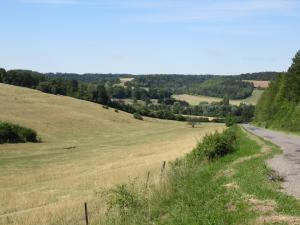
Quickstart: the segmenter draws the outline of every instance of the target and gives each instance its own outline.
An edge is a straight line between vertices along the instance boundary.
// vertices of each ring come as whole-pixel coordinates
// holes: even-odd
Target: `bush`
[[[113,110],[117,113],[120,111],[117,109]]]
[[[213,134],[206,135],[203,139],[202,143],[198,144],[198,145],[192,152],[188,157],[189,160],[193,160],[193,161],[205,158],[210,160],[214,159],[218,157],[221,157],[234,151],[236,140],[236,134],[232,129],[228,129],[222,133],[217,132]]]
[[[21,126],[6,122],[0,122],[0,144],[7,143],[15,143],[34,142],[38,142],[37,135],[36,131],[33,130],[28,128],[22,127]]]
[[[138,195],[133,185],[134,184],[119,184],[121,185],[116,185],[115,187],[110,189],[106,192],[102,192],[102,197],[106,198],[107,211],[109,212],[114,210],[121,214],[122,215],[126,215],[127,211],[137,209],[140,204],[138,200]]]
[[[232,116],[227,116],[225,119],[225,123],[227,127],[229,127],[235,124],[236,124],[236,119]]]
[[[143,117],[138,113],[134,113],[133,116],[134,118],[139,120],[143,120]]]

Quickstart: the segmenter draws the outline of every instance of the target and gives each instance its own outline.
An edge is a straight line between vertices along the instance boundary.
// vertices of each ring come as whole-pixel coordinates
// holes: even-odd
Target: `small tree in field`
[[[195,128],[198,123],[199,125],[199,120],[198,122],[197,118],[193,118],[191,117],[187,119],[187,124],[191,126],[193,128]]]

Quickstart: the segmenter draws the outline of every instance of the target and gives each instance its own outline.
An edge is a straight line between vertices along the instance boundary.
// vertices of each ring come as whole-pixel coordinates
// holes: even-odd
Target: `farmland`
[[[132,81],[134,78],[120,78],[120,84],[117,85],[124,86],[125,86],[125,83],[128,82]]]
[[[13,122],[36,130],[41,138],[43,143],[5,144],[0,146],[0,223],[21,224],[56,224],[56,221],[63,218],[81,216],[81,207],[84,201],[93,201],[95,197],[95,192],[102,188],[110,187],[114,184],[128,181],[128,177],[144,177],[147,171],[151,171],[154,177],[159,169],[162,160],[168,161],[184,155],[192,149],[205,133],[224,129],[223,124],[201,124],[198,128],[192,129],[186,123],[146,118],[142,121],[133,119],[131,114],[111,109],[103,109],[100,105],[63,96],[45,94],[35,90],[0,84],[0,99],[1,105],[0,120]]]
[[[264,88],[262,89],[268,88],[268,87],[270,83],[270,81],[266,81],[252,80],[245,80],[245,82],[248,82],[253,83],[254,87],[257,88]]]
[[[210,96],[194,95],[183,94],[181,95],[173,95],[173,96],[175,99],[185,101],[192,105],[197,105],[201,102],[206,102],[210,103],[215,102],[219,102],[223,100],[221,98],[211,97]],[[256,90],[258,89],[254,90],[251,96],[245,99],[241,100],[230,100],[230,104],[234,105],[238,105],[241,103],[251,104],[256,105],[263,92],[263,90]]]

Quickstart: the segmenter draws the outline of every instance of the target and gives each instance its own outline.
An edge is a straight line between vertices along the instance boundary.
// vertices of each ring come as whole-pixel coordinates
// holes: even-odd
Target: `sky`
[[[263,71],[286,71],[291,63],[291,59],[300,48],[300,0],[294,0],[150,0],[0,0],[0,67],[7,69],[27,69],[43,72],[109,73],[154,74],[211,74],[226,75]]]

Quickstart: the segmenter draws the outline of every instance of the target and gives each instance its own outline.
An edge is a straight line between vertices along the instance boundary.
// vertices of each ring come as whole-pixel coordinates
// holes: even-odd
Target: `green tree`
[[[104,105],[107,105],[109,102],[109,97],[106,91],[106,89],[103,85],[99,84],[101,85],[97,85],[96,92],[96,96],[95,98],[96,102],[100,103]]]
[[[0,69],[0,82],[3,82],[3,78],[5,77],[6,73],[5,69],[1,68]]]

